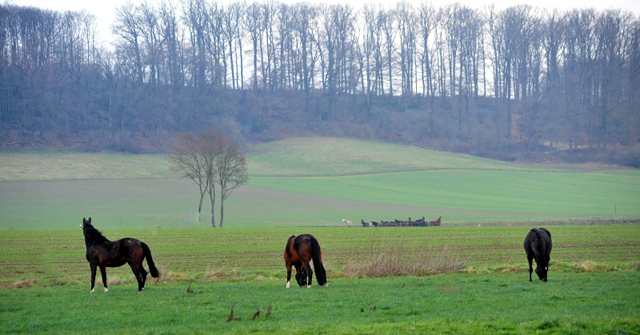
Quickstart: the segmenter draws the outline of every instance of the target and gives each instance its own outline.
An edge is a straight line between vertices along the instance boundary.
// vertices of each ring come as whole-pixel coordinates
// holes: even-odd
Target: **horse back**
[[[91,245],[87,247],[87,260],[91,263],[95,263],[109,267],[116,267],[121,266],[130,261],[140,261],[145,253],[139,240],[131,238],[124,238],[116,241],[108,241],[103,243]]]
[[[293,244],[293,250],[295,250],[297,259],[300,261],[305,261],[307,262],[311,260],[313,256],[313,246],[316,245],[320,256],[320,262],[321,260],[321,250],[318,242],[313,235],[307,234],[302,234],[294,238]]]
[[[551,241],[551,234],[547,229],[543,228],[533,228],[527,235],[525,239],[524,246],[527,255],[534,256],[546,256],[550,255],[551,250],[552,246]]]
[[[288,240],[286,245],[285,247],[284,254],[285,262],[291,264],[300,262],[297,251],[295,247],[295,235],[292,235]]]

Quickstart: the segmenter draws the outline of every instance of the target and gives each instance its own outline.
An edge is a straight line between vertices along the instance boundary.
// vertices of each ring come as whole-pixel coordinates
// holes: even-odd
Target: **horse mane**
[[[110,241],[95,228],[91,225],[84,233],[85,237],[85,241],[87,245],[103,244]]]

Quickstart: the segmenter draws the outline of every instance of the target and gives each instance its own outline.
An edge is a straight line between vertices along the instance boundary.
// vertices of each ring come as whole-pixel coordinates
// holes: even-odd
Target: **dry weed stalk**
[[[230,321],[234,320],[234,311],[233,313],[234,306],[232,306],[230,312],[230,313],[226,321],[226,322],[230,322]]]
[[[412,275],[417,276],[423,275],[445,273],[457,271],[465,267],[465,263],[450,246],[445,246],[439,249],[427,247],[423,248],[410,248],[405,246],[403,242],[379,242],[375,245],[372,241],[369,252],[369,258],[365,255],[359,254],[350,258],[356,261],[348,262],[345,269],[345,274],[349,276],[364,277],[379,277]]]
[[[196,292],[192,290],[190,286],[191,286],[191,282],[189,282],[189,285],[187,289],[187,293],[194,294],[196,294]]]
[[[259,317],[260,315],[260,310],[258,307],[256,313],[252,316],[252,320],[253,320]]]

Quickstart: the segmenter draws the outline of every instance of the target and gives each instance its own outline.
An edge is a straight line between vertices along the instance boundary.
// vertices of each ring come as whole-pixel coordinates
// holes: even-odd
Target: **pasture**
[[[284,280],[285,276],[283,254],[284,246],[289,236],[310,233],[317,237],[321,244],[328,276],[332,278],[356,275],[354,268],[380,259],[381,255],[397,258],[408,265],[416,259],[430,259],[450,264],[461,264],[460,270],[469,273],[499,273],[522,272],[523,278],[528,277],[524,272],[528,267],[522,244],[530,227],[521,226],[463,227],[433,227],[335,228],[313,227],[215,229],[202,228],[176,229],[101,229],[100,221],[94,218],[92,223],[111,240],[133,236],[148,244],[158,267],[167,281],[178,280],[205,281],[227,279],[261,279]],[[85,247],[81,228],[58,230],[0,230],[0,276],[5,286],[24,278],[34,278],[41,284],[50,286],[62,283],[82,283],[88,285],[89,267],[85,257]],[[616,225],[612,226],[555,226],[549,228],[553,235],[553,246],[550,281],[556,272],[606,271],[635,270],[640,264],[640,228],[635,225]],[[109,270],[109,278],[130,281],[133,277],[129,268]],[[439,269],[435,266],[417,273],[423,275],[438,273]]]
[[[112,240],[133,235],[149,244],[155,261],[163,275],[158,283],[149,280],[144,293],[138,293],[129,267],[107,269],[111,290],[106,294],[98,283],[95,294],[89,294],[89,266],[84,257],[84,248],[81,229],[13,230],[0,231],[0,277],[4,288],[23,285],[31,288],[0,290],[0,321],[3,333],[93,333],[108,331],[114,333],[244,333],[248,332],[339,333],[594,333],[640,333],[639,271],[640,235],[637,226],[551,226],[554,242],[548,283],[528,282],[527,263],[521,243],[530,227],[443,227],[329,228],[318,227],[206,229],[103,229],[103,233]],[[313,233],[322,244],[325,263],[329,276],[329,287],[297,288],[285,289],[285,271],[282,253],[288,236],[305,232]],[[422,274],[397,277],[367,278],[354,274],[354,268],[373,264],[387,257],[407,263],[417,259],[433,260],[431,268],[424,268]],[[232,306],[241,320],[226,322]],[[261,311],[260,318],[250,319],[258,307]],[[460,265],[450,272],[445,269],[447,265]],[[272,310],[270,318],[264,316],[271,304]]]

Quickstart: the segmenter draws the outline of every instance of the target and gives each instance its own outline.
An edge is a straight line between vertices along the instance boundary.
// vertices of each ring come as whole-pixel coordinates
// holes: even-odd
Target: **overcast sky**
[[[85,10],[94,15],[98,18],[98,29],[102,39],[111,40],[110,26],[115,16],[116,8],[127,2],[140,3],[145,0],[33,0],[5,0],[5,3],[64,11],[69,10],[80,11]],[[502,9],[519,4],[529,4],[533,6],[551,9],[556,8],[563,10],[577,8],[593,8],[600,10],[614,8],[633,12],[636,16],[640,15],[640,0],[609,0],[605,1],[599,0],[462,0],[457,2],[468,5],[473,8],[483,8],[490,4],[495,4],[497,9]],[[357,8],[366,3],[385,3],[389,1],[369,0],[352,0],[347,3]],[[345,0],[308,0],[314,3],[322,2],[327,3],[345,3]],[[433,6],[438,7],[456,1],[432,0]],[[303,2],[298,0],[276,0],[276,2],[289,3]],[[146,0],[149,4],[156,4],[161,0]],[[224,4],[236,1],[222,0],[217,3]],[[408,0],[409,3],[420,3],[423,1]],[[173,0],[177,4],[180,0]]]

